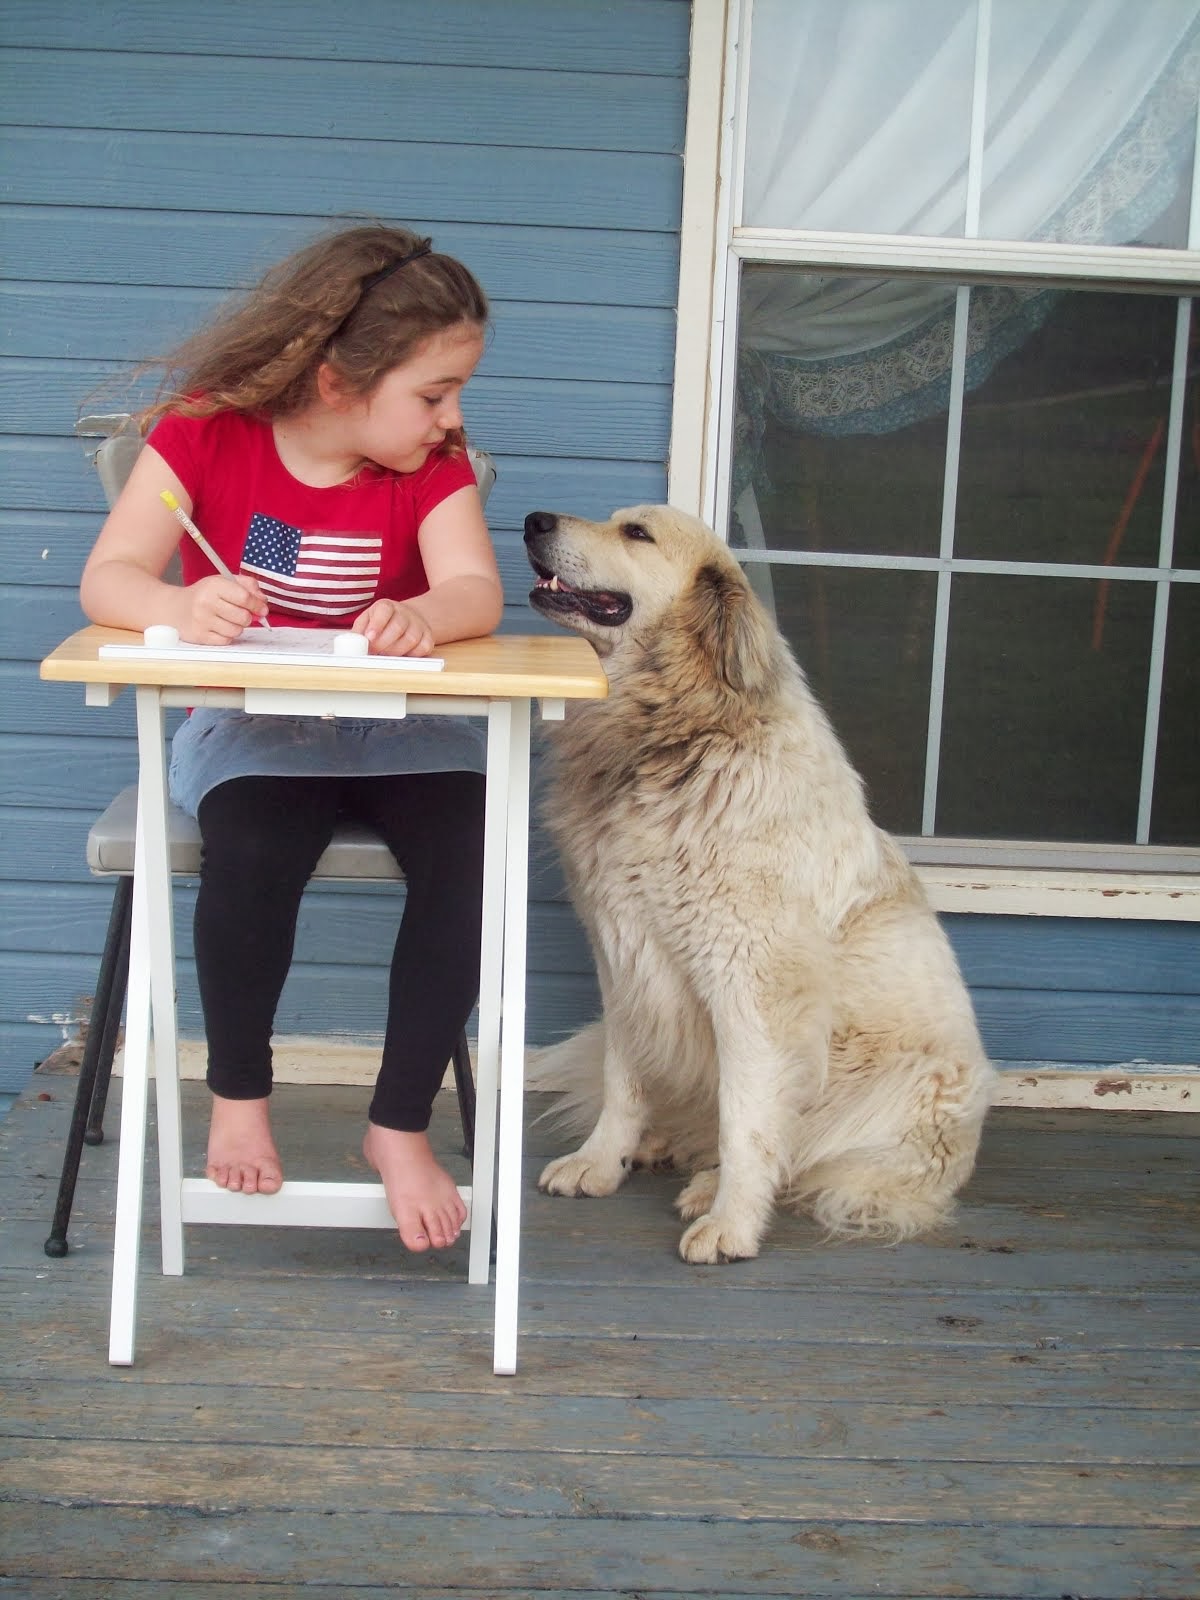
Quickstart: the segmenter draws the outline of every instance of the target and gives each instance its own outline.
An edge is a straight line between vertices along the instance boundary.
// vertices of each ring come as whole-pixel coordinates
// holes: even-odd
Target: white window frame
[[[736,355],[739,263],[746,260],[889,274],[936,269],[978,282],[1036,278],[1073,288],[1134,283],[1191,298],[1200,291],[1200,136],[1194,162],[1191,249],[1159,249],[869,235],[745,228],[733,224],[739,214],[749,50],[743,48],[752,0],[692,0],[692,29],[681,232],[679,297],[668,493],[669,503],[703,518],[726,539],[732,414],[721,383]],[[1158,920],[1200,920],[1200,849],[1014,844],[991,840],[906,837],[903,841],[939,911]],[[1183,408],[1176,404],[1169,423],[1167,464],[1178,466]],[[983,130],[974,127],[971,173],[978,173]],[[1181,332],[1174,351],[1178,370],[1187,357]],[[944,585],[951,568],[932,557]],[[1165,591],[1167,582],[1149,571],[1145,577]],[[1165,629],[1165,610],[1160,597],[1158,629]],[[982,49],[975,71],[987,72]],[[1075,568],[1055,567],[1055,575],[1073,574]],[[1187,327],[1182,304],[1177,327]]]

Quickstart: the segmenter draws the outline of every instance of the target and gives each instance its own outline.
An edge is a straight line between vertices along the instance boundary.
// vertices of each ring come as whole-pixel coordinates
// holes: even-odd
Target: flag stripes
[[[377,535],[302,529],[261,513],[252,516],[241,564],[242,570],[255,576],[270,607],[317,616],[340,615],[369,603],[374,597],[379,579],[383,539]]]

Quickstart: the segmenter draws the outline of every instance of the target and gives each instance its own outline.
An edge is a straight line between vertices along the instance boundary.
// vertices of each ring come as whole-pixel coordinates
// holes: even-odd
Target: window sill
[[[1200,874],[1177,871],[1100,870],[1052,866],[961,865],[915,860],[914,865],[935,910],[939,912],[1006,915],[1130,919],[1165,921],[1200,921]]]

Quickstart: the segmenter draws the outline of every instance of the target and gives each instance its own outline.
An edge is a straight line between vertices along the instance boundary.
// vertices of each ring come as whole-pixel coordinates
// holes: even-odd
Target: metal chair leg
[[[114,986],[113,998],[105,1018],[105,1030],[84,1138],[84,1142],[90,1146],[97,1146],[105,1141],[103,1124],[127,985],[130,929],[127,917],[118,979]],[[132,879],[124,880],[132,886]]]
[[[469,1159],[473,1159],[475,1135],[475,1119],[476,1093],[469,1052],[465,1033],[461,1033],[455,1044],[452,1059],[464,1145],[463,1153]]]
[[[43,1246],[46,1255],[57,1258],[68,1254],[67,1232],[84,1142],[101,1143],[103,1136],[101,1124],[127,985],[132,901],[132,878],[124,875],[117,880],[96,987],[88,1034],[79,1076],[51,1230]]]

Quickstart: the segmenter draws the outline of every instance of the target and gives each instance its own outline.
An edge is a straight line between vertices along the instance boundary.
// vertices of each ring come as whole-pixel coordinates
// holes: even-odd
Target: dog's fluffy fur
[[[687,1222],[679,1253],[694,1263],[756,1256],[777,1201],[806,1207],[829,1232],[900,1238],[938,1222],[971,1172],[993,1077],[953,954],[899,846],[870,821],[861,783],[782,638],[725,546],[698,520],[666,507],[641,506],[600,523],[539,511],[526,518],[526,549],[539,580],[530,600],[540,612],[588,637],[604,658],[610,697],[573,708],[558,733],[549,820],[598,967],[604,1020],[542,1055],[540,1079],[565,1085],[568,1105],[599,1107],[598,1121],[580,1149],[547,1165],[539,1185],[553,1194],[609,1195],[635,1164],[667,1160],[694,1170],[677,1203]]]

